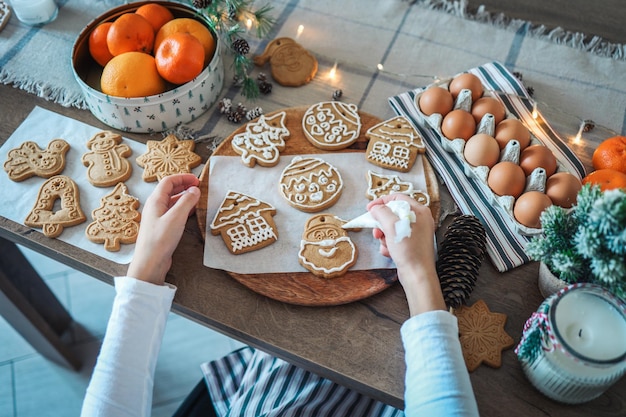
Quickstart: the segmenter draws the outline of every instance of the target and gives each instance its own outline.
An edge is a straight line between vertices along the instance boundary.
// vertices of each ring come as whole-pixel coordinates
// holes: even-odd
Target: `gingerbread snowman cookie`
[[[346,222],[331,214],[323,213],[313,216],[306,222],[298,255],[299,263],[313,274],[319,277],[329,279],[344,275],[348,269],[356,263],[359,250],[342,226]]]
[[[122,136],[110,131],[103,131],[94,135],[86,144],[90,152],[85,153],[82,157],[82,163],[87,167],[87,177],[90,183],[97,187],[108,187],[127,180],[132,175],[132,166],[126,158],[132,154],[131,148],[127,145],[122,143]]]

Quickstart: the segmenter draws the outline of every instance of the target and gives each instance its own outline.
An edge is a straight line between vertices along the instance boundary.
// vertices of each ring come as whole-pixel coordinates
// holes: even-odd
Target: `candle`
[[[54,0],[10,0],[10,4],[18,19],[22,22],[29,25],[42,25],[55,20],[58,13],[58,8]]]
[[[574,404],[589,401],[599,396],[626,373],[626,305],[620,300],[597,285],[587,284],[574,284],[562,290],[545,300],[537,311],[526,323],[523,336],[516,350],[526,376],[537,389],[549,397],[561,402]]]

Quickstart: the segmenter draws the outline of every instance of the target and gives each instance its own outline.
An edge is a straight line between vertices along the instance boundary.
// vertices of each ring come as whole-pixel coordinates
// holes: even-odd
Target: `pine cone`
[[[246,112],[246,119],[250,121],[255,119],[259,117],[263,114],[263,111],[261,107],[255,107],[255,108]]]
[[[235,123],[237,124],[241,122],[243,118],[242,114],[236,111],[232,111],[228,114],[227,118],[230,122]]]
[[[202,9],[206,8],[212,4],[212,0],[193,0],[192,3],[194,7],[198,9]]]
[[[479,269],[486,252],[486,235],[484,227],[476,217],[468,215],[463,215],[456,218],[446,230],[441,247],[438,252],[437,270],[445,302],[448,307],[457,308],[466,303],[477,281]]]
[[[227,98],[223,98],[223,99],[219,101],[218,105],[219,107],[220,113],[225,114],[229,114],[227,113],[231,112],[232,106],[232,102],[231,100]]]
[[[248,42],[245,39],[241,38],[236,38],[232,43],[232,48],[237,54],[241,55],[245,55],[249,53],[250,49]]]
[[[271,93],[273,87],[272,83],[265,81],[259,81],[258,83],[259,91],[264,94],[266,95],[270,93]]]
[[[333,100],[337,101],[340,100],[343,94],[342,90],[340,89],[338,89],[334,91],[332,96]]]

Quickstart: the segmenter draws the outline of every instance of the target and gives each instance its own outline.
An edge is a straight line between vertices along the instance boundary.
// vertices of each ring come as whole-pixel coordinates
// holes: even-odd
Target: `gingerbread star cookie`
[[[458,320],[459,334],[463,354],[468,371],[472,372],[482,363],[498,369],[501,365],[501,354],[503,350],[508,349],[514,346],[514,339],[503,330],[507,318],[505,314],[491,312],[483,300],[479,300],[471,306],[464,305],[455,310],[455,314]]]
[[[159,141],[155,140],[151,140],[147,141],[147,152],[137,157],[136,161],[138,165],[145,169],[141,177],[147,182],[153,182],[161,179],[169,175],[180,173],[190,173],[191,169],[201,164],[201,157],[193,152],[195,148],[195,142],[192,140],[179,140],[175,135],[171,134]]]
[[[18,182],[34,176],[38,176],[44,178],[49,178],[62,172],[65,167],[66,161],[65,156],[71,147],[64,139],[54,139],[48,145],[46,149],[41,149],[35,142],[27,141],[21,144],[18,148],[12,149],[8,152],[8,158],[4,164],[4,168],[11,180]]]
[[[402,116],[398,116],[391,119],[384,121],[373,126],[366,132],[366,136],[369,140],[366,152],[366,159],[371,163],[378,166],[402,172],[409,172],[416,160],[418,154],[425,152],[425,145],[420,135],[413,127],[406,118]]]
[[[280,153],[285,147],[285,138],[289,136],[290,132],[285,126],[286,112],[279,112],[269,118],[262,114],[257,120],[247,123],[245,127],[245,132],[235,135],[232,140],[231,145],[234,151],[241,155],[243,164],[251,168],[257,163],[262,166],[269,167],[276,165],[279,161]]]

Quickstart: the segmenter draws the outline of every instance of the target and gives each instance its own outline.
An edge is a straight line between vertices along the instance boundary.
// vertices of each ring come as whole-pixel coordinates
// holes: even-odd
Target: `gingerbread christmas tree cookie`
[[[212,235],[221,235],[229,251],[236,255],[263,248],[275,242],[279,238],[273,218],[277,211],[272,205],[245,194],[234,191],[229,191],[222,202],[210,226]]]
[[[135,243],[138,235],[140,224],[140,213],[136,210],[139,206],[139,200],[128,194],[128,190],[125,184],[120,182],[116,185],[115,189],[100,200],[100,207],[93,210],[92,215],[94,221],[88,225],[85,233],[88,239],[95,243],[103,243],[105,249],[112,252],[118,252],[121,248],[121,244],[128,244]]]
[[[367,130],[366,136],[369,140],[366,152],[366,159],[375,165],[385,168],[391,169],[402,172],[409,172],[416,160],[417,155],[425,151],[425,145],[420,135],[407,120],[402,116],[398,116],[379,123]]]
[[[175,135],[171,134],[159,141],[153,140],[147,141],[148,151],[136,159],[137,164],[144,169],[142,177],[146,182],[153,182],[161,179],[169,175],[180,173],[190,173],[191,169],[201,164],[201,157],[194,152],[195,144],[194,140],[179,140]]]
[[[234,151],[242,156],[242,161],[247,167],[252,167],[257,163],[262,166],[269,167],[276,165],[279,161],[280,153],[285,147],[285,139],[289,136],[290,132],[285,126],[286,112],[279,112],[270,117],[262,115],[256,120],[247,123],[245,127],[245,132],[235,135],[232,140],[231,145]]]
[[[501,365],[501,352],[514,346],[514,339],[503,330],[507,318],[505,314],[491,312],[483,300],[479,300],[471,306],[464,305],[454,310],[458,320],[459,335],[463,353],[467,368],[471,373],[482,363],[498,369]]]
[[[24,224],[30,227],[41,228],[45,236],[52,238],[58,237],[63,232],[64,228],[77,225],[84,222],[86,218],[81,209],[79,190],[75,182],[69,177],[62,175],[58,175],[50,178],[43,183],[39,191],[35,205],[25,219]],[[56,207],[58,200],[60,203],[60,208]]]
[[[12,149],[8,152],[8,158],[4,164],[4,168],[10,179],[17,182],[22,181],[34,176],[38,176],[44,178],[49,178],[60,173],[64,170],[66,162],[65,157],[71,146],[63,139],[53,139],[45,149],[41,149],[35,142],[27,141],[21,144],[18,148]]]

